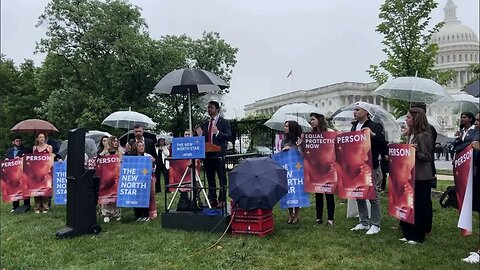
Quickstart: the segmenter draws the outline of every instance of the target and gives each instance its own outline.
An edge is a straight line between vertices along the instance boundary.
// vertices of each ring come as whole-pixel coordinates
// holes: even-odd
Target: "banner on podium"
[[[202,136],[200,137],[189,137],[173,138],[172,143],[172,159],[205,159],[205,140]]]

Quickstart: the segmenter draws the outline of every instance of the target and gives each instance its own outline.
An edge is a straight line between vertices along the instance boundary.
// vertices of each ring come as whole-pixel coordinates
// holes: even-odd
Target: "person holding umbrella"
[[[227,143],[230,139],[231,133],[230,123],[225,119],[219,115],[220,109],[219,103],[215,101],[209,101],[207,111],[209,116],[209,120],[204,122],[201,126],[196,128],[196,132],[199,137],[205,134],[206,142],[220,146],[221,150],[217,152],[207,152],[204,164],[207,179],[209,187],[208,198],[212,207],[223,207],[226,200],[226,192],[225,188],[226,184],[225,157],[227,149]],[[217,201],[215,173],[218,176],[221,190]]]
[[[285,135],[281,143],[281,151],[287,151],[293,149],[298,150],[298,146],[302,143],[301,142],[302,129],[296,121],[291,120],[284,123],[284,131]],[[297,224],[299,221],[299,217],[300,207],[295,207],[293,208],[288,208],[288,219],[287,224]]]
[[[7,150],[6,155],[6,160],[18,158],[21,158],[24,154],[31,153],[31,150],[30,150],[22,145],[22,137],[18,135],[16,136],[15,136],[12,142],[13,146],[13,147]],[[10,212],[14,212],[16,210],[15,209],[19,207],[19,201],[14,201],[12,204],[12,208]],[[29,209],[30,205],[30,197],[26,197],[25,199],[24,197],[24,206],[28,207]]]
[[[46,135],[43,133],[38,133],[37,136],[35,143],[35,146],[33,146],[33,154],[43,154],[47,153],[52,155],[53,157],[54,155],[52,146],[47,144],[46,141]],[[49,203],[50,197],[48,196],[38,196],[34,197],[35,206],[34,207],[35,213],[47,213],[49,209]]]

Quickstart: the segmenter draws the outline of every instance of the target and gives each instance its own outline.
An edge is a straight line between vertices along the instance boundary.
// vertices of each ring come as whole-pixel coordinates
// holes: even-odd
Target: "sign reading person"
[[[18,158],[10,160],[0,162],[0,178],[2,193],[2,202],[10,202],[17,201],[23,199],[23,190],[24,188],[22,184],[23,170],[23,162],[21,158]]]
[[[453,172],[458,204],[459,217],[458,226],[461,230],[461,234],[465,236],[472,234],[472,218],[473,212],[472,208],[473,204],[473,151],[471,144],[463,150],[455,155]]]
[[[280,201],[280,206],[284,209],[288,208],[301,207],[306,207],[310,206],[309,194],[305,192],[304,187],[304,180],[303,159],[298,150],[296,149],[291,149],[287,151],[282,151],[273,155],[272,154],[272,159],[278,163],[281,166],[287,170],[287,174],[288,192]]]
[[[341,198],[360,199],[375,199],[376,195],[375,186],[372,180],[372,173],[373,171],[370,136],[368,130],[345,132],[336,136],[335,142],[336,152],[336,168],[338,176],[338,181],[339,195]]]
[[[151,182],[152,182],[152,162],[151,157],[145,156],[124,156],[122,160],[120,175],[120,180],[118,185],[117,198],[117,207],[129,207],[148,208],[149,206]]]
[[[314,133],[304,133],[304,145],[303,149],[304,157],[304,165],[305,191],[308,192],[318,193],[333,194],[337,192],[337,186],[338,180],[335,165],[336,160],[335,149],[335,138],[337,134],[336,132],[316,132]]]
[[[389,157],[390,163],[389,168],[389,177],[388,198],[388,214],[398,219],[414,225],[414,201],[415,179],[415,148],[409,144],[389,144]]]
[[[116,155],[107,155],[96,158],[97,174],[100,179],[98,204],[106,204],[111,203],[116,201],[117,193],[117,187],[120,171],[120,158]]]
[[[67,201],[67,186],[66,171],[67,165],[66,161],[62,162],[54,162],[53,169],[53,190],[54,204],[59,205],[66,205]]]
[[[23,196],[52,196],[52,169],[54,161],[53,155],[47,153],[45,154],[25,154],[23,157],[23,170],[24,174],[23,178],[26,187]]]

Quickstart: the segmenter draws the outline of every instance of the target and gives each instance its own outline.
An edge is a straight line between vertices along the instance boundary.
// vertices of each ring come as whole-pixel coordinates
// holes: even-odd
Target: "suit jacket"
[[[461,137],[459,140],[454,141],[455,150],[456,152],[460,152],[473,142],[477,132],[478,132],[475,127],[472,129],[467,130],[467,132],[463,140]]]
[[[143,139],[145,144],[145,152],[149,154],[155,158],[156,159],[157,159],[157,155],[154,143],[152,140],[144,137]],[[129,143],[132,148],[133,146],[133,145],[136,141],[135,137],[134,139],[130,140]]]
[[[217,156],[225,157],[227,150],[227,143],[231,137],[231,129],[229,121],[228,121],[219,115],[216,125],[219,131],[218,135],[213,134],[213,141],[212,143],[221,147],[221,152],[210,152],[205,155],[211,157],[219,157]],[[209,123],[210,125],[210,118],[201,125],[201,127],[205,139],[207,138]]]
[[[21,146],[20,148],[19,146],[19,150],[15,156],[14,155],[14,149],[13,147],[7,150],[6,153],[6,158],[10,159],[14,159],[16,157],[21,157],[25,154],[31,153],[33,152],[29,149],[25,147]]]
[[[433,146],[432,142],[433,140],[431,134],[427,132],[423,132],[414,136],[411,143],[417,145],[415,153],[415,181],[425,181],[432,180],[434,176],[432,173],[431,162],[433,159]]]
[[[379,168],[379,155],[382,153],[389,153],[384,150],[387,148],[387,143],[385,139],[384,130],[383,126],[379,123],[372,121],[369,119],[363,124],[362,128],[369,127],[372,132],[376,134],[375,136],[371,137],[371,144],[372,164],[374,169]],[[351,131],[355,131],[359,121],[353,121]]]

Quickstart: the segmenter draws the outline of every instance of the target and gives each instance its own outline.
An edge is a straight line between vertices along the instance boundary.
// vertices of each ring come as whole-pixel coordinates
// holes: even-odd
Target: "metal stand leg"
[[[189,170],[194,170],[189,165],[185,170],[180,181],[177,186],[173,195],[172,200],[171,198],[169,205],[168,203],[167,211],[170,210],[172,204],[182,185]],[[207,193],[206,193],[202,183],[198,174],[198,173],[195,172],[195,181],[191,181],[194,182],[198,182],[205,197],[207,204],[209,208],[212,208],[210,203],[208,199]],[[193,192],[194,196],[192,199],[192,201],[197,199],[195,194],[197,193]],[[192,185],[192,189],[194,189],[194,185]]]

